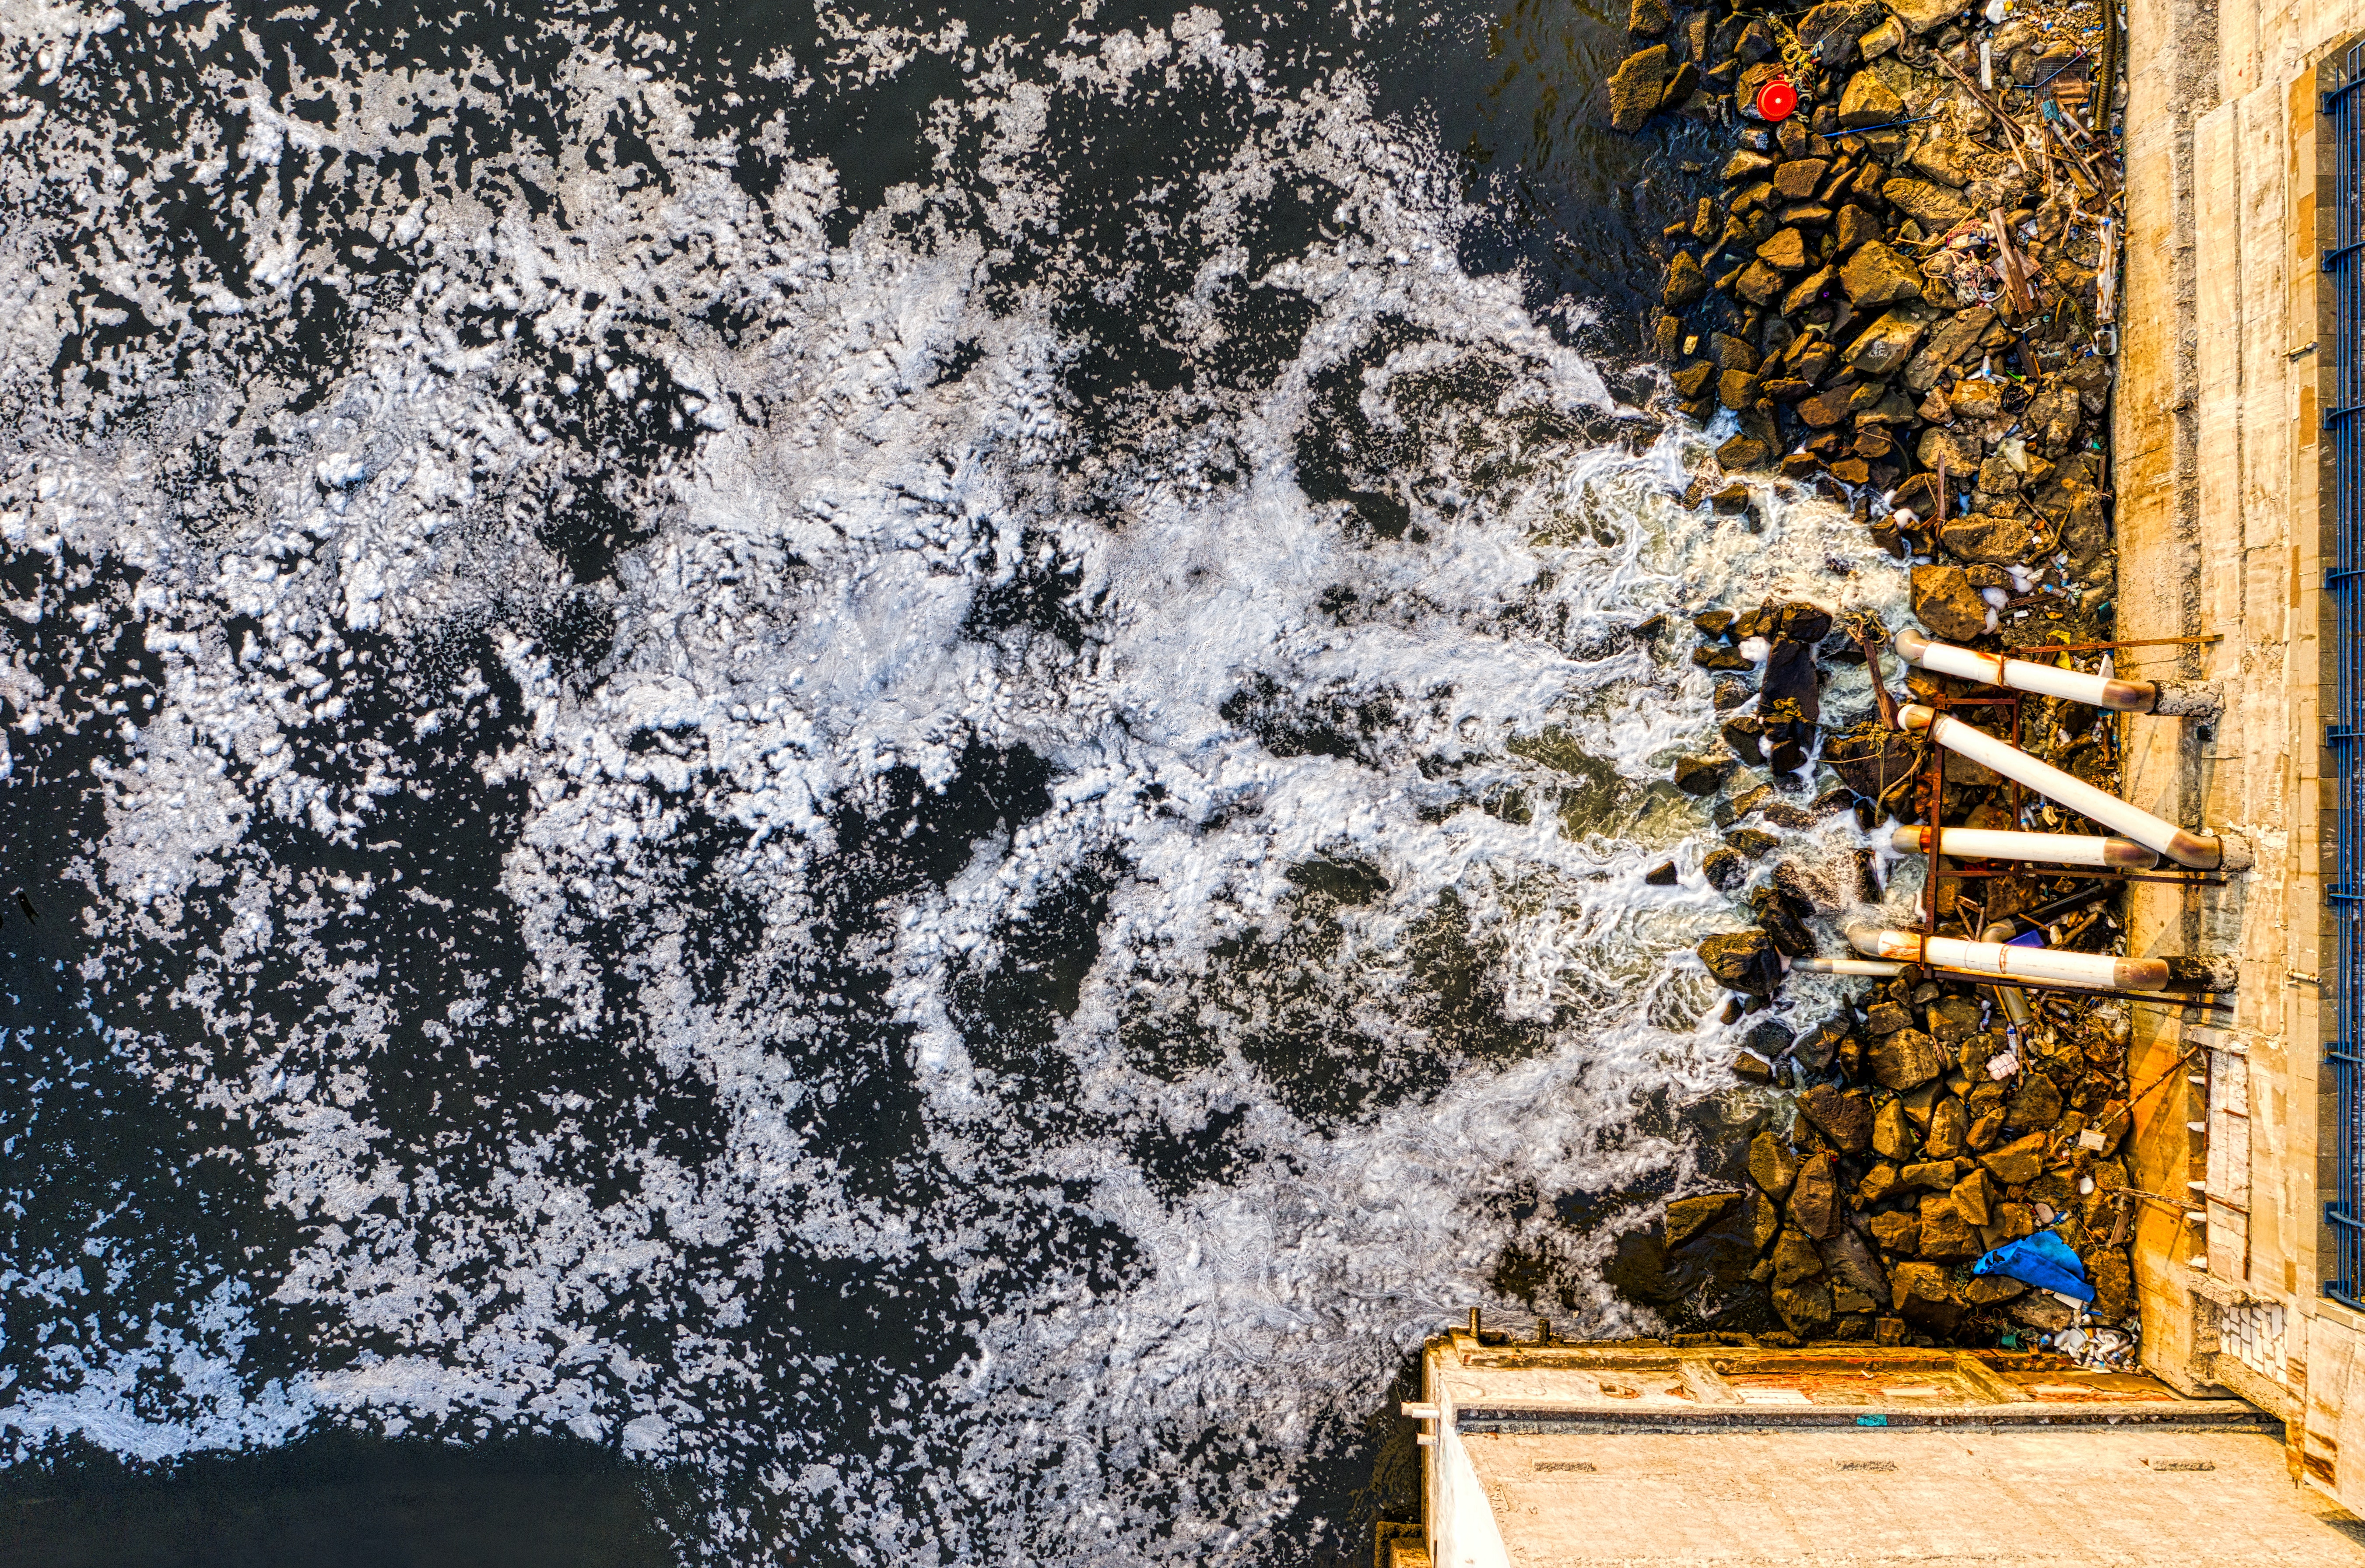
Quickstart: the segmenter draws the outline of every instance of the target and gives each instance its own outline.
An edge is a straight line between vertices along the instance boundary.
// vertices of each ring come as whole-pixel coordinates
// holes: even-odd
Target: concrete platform
[[[1394,1568],[1609,1568],[1613,1565],[2019,1565],[2097,1564],[2172,1568],[2233,1563],[2320,1568],[2365,1563],[2365,1528],[2317,1489],[2295,1480],[2282,1423],[2239,1400],[2189,1397],[2151,1375],[2090,1372],[2050,1355],[1945,1350],[1491,1344],[1459,1329],[1430,1340],[1424,1357],[1424,1539],[1383,1543]]]
[[[1623,1564],[1817,1565],[1821,1568],[1916,1564],[2217,1568],[2229,1564],[2310,1568],[2365,1562],[2365,1528],[2288,1473],[2281,1440],[2267,1432],[2155,1428],[1848,1428],[1799,1430],[1767,1428],[1684,1433],[1468,1434],[1457,1439],[1499,1533],[1500,1557],[1489,1557],[1483,1540],[1435,1560],[1440,1568],[1481,1568],[1492,1561],[1530,1568],[1608,1568]]]

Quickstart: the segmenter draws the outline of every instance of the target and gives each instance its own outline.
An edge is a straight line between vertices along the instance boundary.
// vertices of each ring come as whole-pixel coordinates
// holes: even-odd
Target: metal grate
[[[2325,1293],[2352,1306],[2365,1308],[2365,273],[2359,247],[2365,247],[2365,41],[2349,47],[2343,61],[2340,84],[2326,94],[2321,107],[2334,153],[2333,185],[2334,242],[2321,262],[2333,297],[2332,356],[2333,386],[2323,424],[2334,462],[2334,534],[2326,582],[2333,619],[2330,644],[2337,662],[2336,701],[2325,735],[2338,791],[2337,827],[2337,869],[2328,903],[2337,929],[2337,971],[2330,977],[2337,1036],[2326,1054],[2336,1085],[2337,1185],[2326,1209],[2335,1246]]]

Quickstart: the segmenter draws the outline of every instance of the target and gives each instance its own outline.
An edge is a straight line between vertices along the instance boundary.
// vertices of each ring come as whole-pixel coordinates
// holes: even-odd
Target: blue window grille
[[[2335,1187],[2326,1210],[2334,1246],[2323,1286],[2326,1295],[2365,1310],[2365,452],[2359,417],[2365,412],[2365,276],[2359,252],[2365,249],[2365,123],[2359,89],[2365,86],[2365,42],[2347,50],[2338,84],[2325,95],[2321,107],[2333,154],[2333,244],[2321,262],[2333,295],[2332,386],[2323,424],[2334,467],[2334,523],[2326,583],[2331,615],[2330,649],[2337,665],[2335,701],[2325,735],[2337,792],[2336,879],[2327,902],[2337,932],[2337,968],[2325,989],[2333,1008],[2336,1036],[2326,1053],[2336,1090]]]

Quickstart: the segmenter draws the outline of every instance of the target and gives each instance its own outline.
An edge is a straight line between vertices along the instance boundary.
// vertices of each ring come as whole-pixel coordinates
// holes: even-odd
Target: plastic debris
[[[2095,1293],[2086,1280],[2082,1264],[2075,1252],[2054,1231],[2043,1229],[2024,1238],[2004,1244],[1981,1256],[1971,1268],[1977,1275],[1996,1274],[2061,1294],[2081,1302],[2092,1302]]]

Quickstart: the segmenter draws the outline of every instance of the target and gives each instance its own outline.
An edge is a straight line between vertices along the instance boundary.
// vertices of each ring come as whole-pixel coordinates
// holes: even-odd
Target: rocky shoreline
[[[1810,488],[1847,508],[1911,573],[1912,614],[1935,640],[2005,653],[2108,642],[2113,620],[2108,442],[2119,167],[2111,114],[2116,19],[2100,8],[1973,11],[1958,0],[1829,0],[1801,13],[1632,0],[1632,49],[1608,85],[1612,125],[1629,131],[1672,112],[1731,129],[1721,192],[1676,226],[1653,338],[1685,417],[1732,424],[1686,502],[1748,513],[1776,487]],[[1759,1339],[2027,1345],[2055,1341],[2099,1365],[2126,1361],[2137,1328],[2128,1260],[2128,1172],[2117,1155],[2129,1124],[2125,1005],[1978,985],[1919,970],[1861,986],[1840,1013],[1799,1031],[1776,1018],[1786,963],[1817,951],[1810,917],[1877,893],[1870,851],[1845,889],[1791,859],[1763,864],[1777,842],[1758,820],[1796,826],[1852,807],[1860,821],[2079,831],[2068,815],[1956,756],[1933,770],[1919,745],[1876,716],[1826,728],[1817,689],[1830,661],[1878,658],[1885,630],[1794,601],[1701,613],[1694,662],[1715,673],[1726,752],[1680,759],[1676,784],[1715,803],[1726,841],[1701,870],[1746,906],[1751,924],[1700,945],[1735,1028],[1759,1014],[1736,1066],[1743,1080],[1790,1092],[1794,1111],[1754,1133],[1743,1189],[1671,1202],[1660,1243],[1671,1263],[1701,1248],[1741,1257],[1783,1326]],[[2046,945],[2104,952],[2119,942],[2113,884],[2011,868],[1983,877],[1945,861],[1933,890],[1940,934],[2042,931]],[[2027,697],[2017,709],[2017,744],[2107,791],[2120,784],[2113,717],[2068,701]],[[2096,1294],[2087,1324],[2059,1296],[1967,1267],[1981,1252],[2050,1227],[2075,1251]],[[1925,703],[1997,694],[1913,669],[1906,688]],[[1758,114],[1761,90],[1777,78],[1796,88],[1797,110],[1772,124]],[[2012,710],[1969,704],[1954,716],[2007,734]]]

